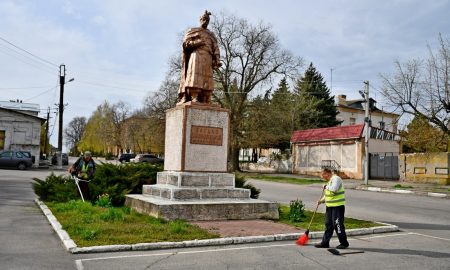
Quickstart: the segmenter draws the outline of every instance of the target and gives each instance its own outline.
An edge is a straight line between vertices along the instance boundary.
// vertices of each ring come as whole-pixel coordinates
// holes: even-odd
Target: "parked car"
[[[5,151],[0,151],[0,167],[12,167],[17,168],[21,170],[23,170],[32,166],[33,164],[32,159],[33,157],[30,152],[24,151],[20,151],[9,150]]]
[[[32,155],[31,152],[27,151],[20,151],[22,154],[28,158],[31,158],[33,165],[35,161],[35,156]]]
[[[67,153],[62,153],[62,165],[68,165],[68,157]],[[57,153],[53,154],[51,161],[53,165],[56,165],[58,162],[57,158],[57,154],[55,154]]]
[[[118,161],[122,163],[125,162],[130,162],[130,158],[131,159],[135,158],[136,155],[131,153],[124,153],[120,155],[118,160],[120,160]]]
[[[131,162],[138,163],[145,162],[153,164],[161,164],[165,161],[162,159],[157,157],[157,156],[150,154],[137,154],[136,157],[130,160]]]

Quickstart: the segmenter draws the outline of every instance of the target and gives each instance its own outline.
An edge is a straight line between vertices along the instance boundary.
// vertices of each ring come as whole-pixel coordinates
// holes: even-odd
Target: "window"
[[[12,157],[13,152],[11,151],[6,151],[0,154],[0,158],[8,158]]]
[[[380,129],[383,129],[384,131],[385,127],[385,122],[384,121],[380,121],[379,124]]]
[[[349,123],[349,125],[355,125],[356,121],[356,118],[350,118]]]
[[[28,152],[20,151],[20,152],[23,157],[31,158],[32,157],[30,152]]]
[[[19,158],[24,158],[24,156],[22,152],[16,152],[16,157]]]
[[[5,132],[6,131],[2,130],[0,132],[0,150],[3,150],[4,148],[5,136]]]

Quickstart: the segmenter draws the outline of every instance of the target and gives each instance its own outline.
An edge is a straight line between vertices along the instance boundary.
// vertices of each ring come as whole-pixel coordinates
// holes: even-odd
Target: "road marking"
[[[83,263],[82,265],[82,260],[75,260],[75,263],[77,270],[84,270]]]
[[[77,270],[83,270],[82,262],[87,261],[109,260],[114,259],[134,258],[145,257],[168,256],[168,255],[194,254],[213,252],[231,251],[242,250],[255,249],[270,248],[279,247],[296,246],[295,242],[288,244],[267,245],[263,246],[252,246],[229,248],[219,248],[215,249],[199,250],[191,251],[171,252],[148,254],[127,255],[119,256],[101,257],[81,259],[75,261],[77,266]],[[360,238],[350,237],[357,240],[366,239],[382,238],[391,237],[404,236],[416,234],[417,235],[422,235],[415,233],[410,232],[406,233],[390,234],[372,236]],[[450,239],[441,238],[430,236],[427,237],[450,241]],[[319,243],[321,241],[319,240],[310,241],[311,244]],[[333,239],[332,241],[337,241],[337,239]],[[426,234],[422,236],[427,236]]]
[[[243,247],[231,248],[219,249],[221,248],[215,249],[201,250],[193,251],[171,252],[164,253],[150,254],[130,255],[118,256],[104,257],[90,258],[78,260],[81,261],[85,261],[106,260],[111,259],[132,258],[144,257],[161,256],[165,256],[175,254],[186,254],[205,253],[209,252],[230,251],[238,250],[251,249],[259,249],[264,248],[279,247],[292,246],[296,246],[295,242],[290,244],[268,245],[264,246],[248,247]]]
[[[403,236],[413,234],[411,233],[397,233],[399,234],[395,234],[379,235],[367,237],[356,238],[354,237],[352,238],[359,239],[364,239],[362,240],[377,238],[394,237],[399,236]]]
[[[428,235],[417,233],[412,232],[409,234],[412,234],[422,236],[431,238],[440,240],[449,241],[450,241],[450,239],[438,237],[434,236]]]

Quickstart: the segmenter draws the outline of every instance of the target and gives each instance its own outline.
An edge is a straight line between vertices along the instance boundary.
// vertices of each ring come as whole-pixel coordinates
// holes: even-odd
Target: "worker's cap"
[[[88,156],[91,157],[92,155],[90,151],[85,151],[84,154],[84,156]]]

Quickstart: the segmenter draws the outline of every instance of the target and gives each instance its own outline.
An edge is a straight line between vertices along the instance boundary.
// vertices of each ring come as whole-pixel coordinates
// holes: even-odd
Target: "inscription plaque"
[[[193,125],[192,127],[191,125],[191,131],[190,144],[194,144],[213,145],[222,146],[223,142],[223,132],[222,128],[214,127],[201,126],[197,126]]]

